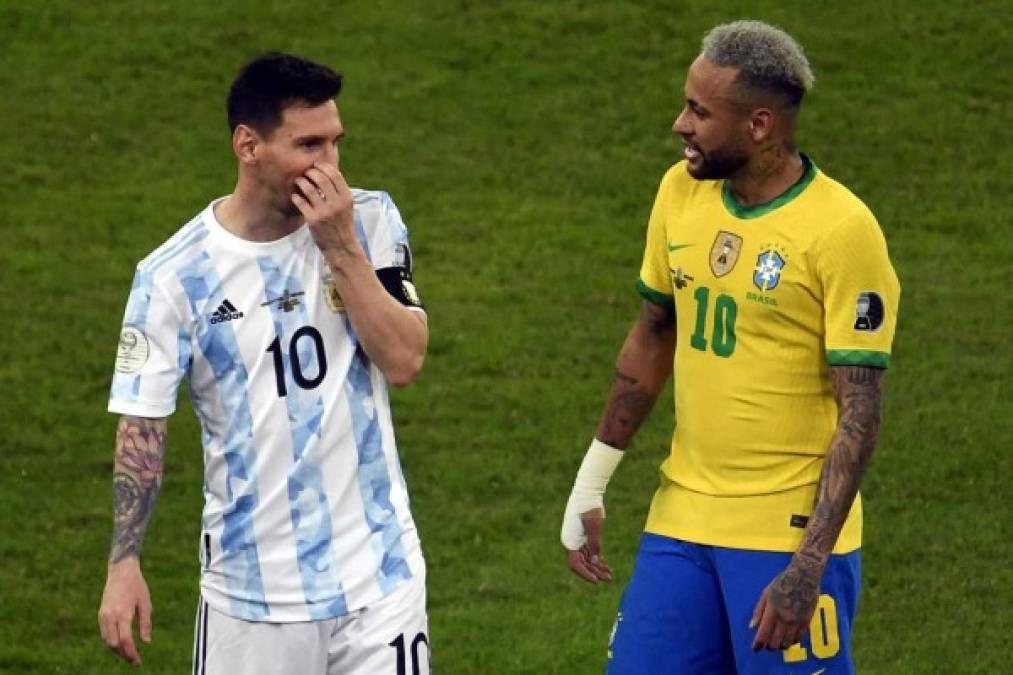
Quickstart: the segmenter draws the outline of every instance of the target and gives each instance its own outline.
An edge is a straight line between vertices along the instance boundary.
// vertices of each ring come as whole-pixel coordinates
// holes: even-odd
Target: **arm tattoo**
[[[113,483],[113,509],[114,523],[112,543],[109,561],[115,563],[127,557],[140,555],[143,539],[162,481],[167,424],[165,419],[152,419],[128,416],[123,416],[120,420],[116,436]]]
[[[651,321],[650,326],[653,333],[660,335],[665,334],[675,329],[676,322],[676,318],[674,305],[666,306],[656,305],[652,303],[644,303],[650,306],[651,316]]]
[[[656,398],[637,386],[639,381],[618,371],[613,386],[613,392],[601,424],[598,439],[613,447],[624,448],[649,413]],[[621,387],[622,391],[615,391]]]
[[[617,368],[606,408],[597,430],[596,437],[607,444],[620,449],[626,448],[636,431],[649,414],[658,395],[671,373],[676,324],[674,306],[666,307],[645,301],[640,315],[620,353]]]
[[[806,528],[802,543],[787,570],[778,577],[772,587],[771,598],[775,605],[788,611],[800,612],[800,616],[811,615],[817,599],[819,580],[853,504],[860,482],[877,442],[882,418],[883,370],[869,367],[847,366],[831,368],[839,412],[837,427],[825,460],[818,488],[814,510]]]
[[[630,375],[625,374],[618,370],[616,370],[615,376],[615,380],[621,382],[631,385],[636,385],[638,381],[637,378]]]

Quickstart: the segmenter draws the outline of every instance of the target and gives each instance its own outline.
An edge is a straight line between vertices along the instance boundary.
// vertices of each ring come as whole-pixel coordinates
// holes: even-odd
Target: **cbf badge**
[[[328,305],[333,312],[344,312],[345,308],[342,300],[338,292],[332,275],[329,272],[322,280],[325,298]]]
[[[713,242],[710,254],[710,267],[715,277],[721,277],[732,271],[738,259],[742,246],[743,240],[739,235],[725,231],[720,231]]]
[[[778,286],[780,280],[781,272],[787,263],[781,252],[772,248],[761,253],[758,257],[756,266],[754,270],[753,281],[756,286],[763,292],[772,290]]]

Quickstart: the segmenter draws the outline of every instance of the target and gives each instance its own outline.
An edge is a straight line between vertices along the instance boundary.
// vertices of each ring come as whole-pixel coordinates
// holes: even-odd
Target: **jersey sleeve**
[[[857,365],[885,368],[889,366],[899,307],[900,285],[889,257],[885,239],[874,217],[867,211],[841,222],[822,242],[816,267],[823,289],[825,343],[827,363],[832,366]]]
[[[171,299],[155,282],[151,275],[139,268],[136,272],[122,322],[108,407],[108,411],[121,414],[155,418],[166,417],[175,411],[179,382],[189,369],[191,358],[190,337]]]
[[[386,192],[380,193],[381,225],[377,233],[377,241],[374,246],[373,263],[378,277],[385,288],[394,298],[410,309],[425,310],[414,283],[413,274],[413,261],[408,238],[408,230],[397,207]]]
[[[648,224],[645,248],[637,289],[645,299],[656,304],[670,306],[674,304],[668,261],[667,242],[667,217],[672,172],[670,171],[662,180],[656,196]]]

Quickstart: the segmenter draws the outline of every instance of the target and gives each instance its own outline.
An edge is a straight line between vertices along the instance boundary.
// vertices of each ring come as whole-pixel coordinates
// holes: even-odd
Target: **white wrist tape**
[[[564,514],[561,531],[561,543],[569,550],[579,550],[587,541],[580,515],[594,509],[601,509],[603,518],[605,514],[603,498],[608,482],[625,453],[594,438],[578,471]]]

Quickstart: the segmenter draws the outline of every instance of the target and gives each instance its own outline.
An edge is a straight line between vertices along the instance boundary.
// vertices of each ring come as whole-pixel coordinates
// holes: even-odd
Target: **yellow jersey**
[[[745,208],[736,202],[727,181],[695,180],[682,161],[664,175],[652,210],[638,288],[648,301],[675,306],[677,324],[674,363],[675,427],[670,454],[660,467],[660,486],[654,497],[646,525],[648,532],[705,544],[744,549],[796,551],[814,504],[819,477],[838,418],[829,367],[839,365],[888,366],[897,317],[900,289],[881,230],[873,214],[856,196],[803,157],[806,167],[803,177],[783,195],[765,204]],[[843,554],[861,546],[861,496],[855,501],[834,551]]]

